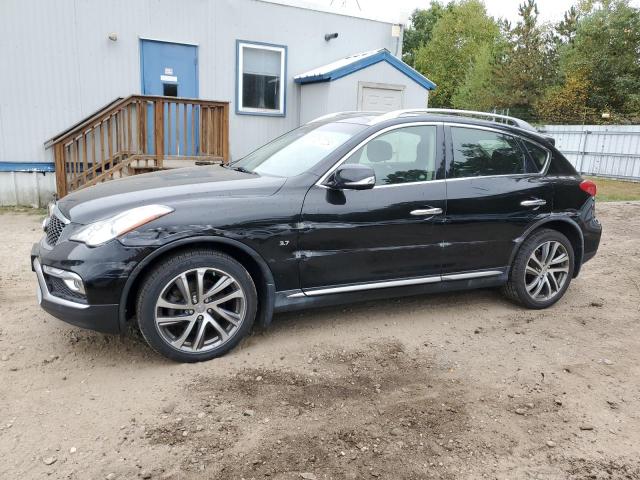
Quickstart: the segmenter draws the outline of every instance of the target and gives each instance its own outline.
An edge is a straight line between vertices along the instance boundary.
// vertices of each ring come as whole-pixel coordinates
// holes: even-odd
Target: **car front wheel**
[[[517,254],[512,266],[508,282],[503,289],[507,297],[529,308],[538,309],[549,307],[558,301],[564,295],[572,279],[574,270],[574,251],[570,242],[564,234],[554,230],[544,229],[533,233],[523,244]]]
[[[171,257],[155,267],[143,283],[137,303],[137,316],[140,329],[146,341],[152,348],[168,358],[183,362],[194,362],[205,361],[222,355],[232,349],[249,331],[256,317],[257,299],[256,289],[250,275],[241,264],[226,254],[208,250],[190,250]]]

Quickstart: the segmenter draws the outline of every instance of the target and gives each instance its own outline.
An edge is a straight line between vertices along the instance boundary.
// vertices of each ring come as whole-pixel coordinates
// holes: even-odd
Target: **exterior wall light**
[[[329,41],[333,39],[338,38],[339,34],[337,33],[332,33],[328,34],[324,34],[326,35],[324,37],[325,41]]]

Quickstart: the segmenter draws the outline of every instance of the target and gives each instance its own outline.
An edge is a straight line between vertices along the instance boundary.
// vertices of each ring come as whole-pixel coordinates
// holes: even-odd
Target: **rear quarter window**
[[[529,160],[527,163],[527,173],[540,173],[544,168],[547,162],[549,156],[549,152],[545,149],[531,142],[526,140],[522,140],[523,147],[529,155]]]
[[[553,152],[547,173],[549,175],[578,175],[578,173],[570,162],[561,154],[557,152]]]

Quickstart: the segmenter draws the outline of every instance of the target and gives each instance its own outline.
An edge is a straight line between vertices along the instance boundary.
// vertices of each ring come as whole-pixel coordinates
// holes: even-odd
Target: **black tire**
[[[202,249],[195,249],[185,251],[170,257],[158,264],[146,277],[140,290],[136,307],[137,319],[140,330],[144,338],[151,348],[162,355],[175,361],[192,363],[206,361],[223,355],[235,347],[250,330],[255,320],[258,301],[255,285],[250,275],[242,265],[231,257],[223,253],[212,250]],[[244,294],[244,316],[240,324],[222,344],[204,352],[186,352],[171,345],[161,333],[156,321],[156,303],[168,283],[180,274],[198,268],[209,268],[219,270],[234,278]]]
[[[531,309],[544,309],[554,304],[561,299],[569,286],[574,273],[574,251],[571,243],[566,236],[556,230],[546,229],[542,229],[535,232],[523,242],[514,260],[510,270],[509,280],[502,290],[505,296],[516,303]],[[568,256],[568,271],[561,287],[551,298],[544,300],[539,300],[535,298],[527,291],[526,284],[526,270],[531,254],[547,242],[559,242],[564,248]]]

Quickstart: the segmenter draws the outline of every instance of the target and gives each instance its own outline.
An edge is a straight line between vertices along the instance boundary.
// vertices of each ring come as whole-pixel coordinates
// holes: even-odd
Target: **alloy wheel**
[[[560,293],[568,278],[570,257],[564,245],[557,241],[546,241],[534,249],[528,260],[525,271],[525,287],[529,296],[536,301],[547,301],[553,298]]]
[[[172,347],[184,352],[193,353],[201,353],[221,346],[232,338],[245,319],[247,305],[246,296],[239,282],[229,273],[213,268],[196,268],[181,273],[168,282],[161,292],[155,306],[155,324],[162,338]]]

